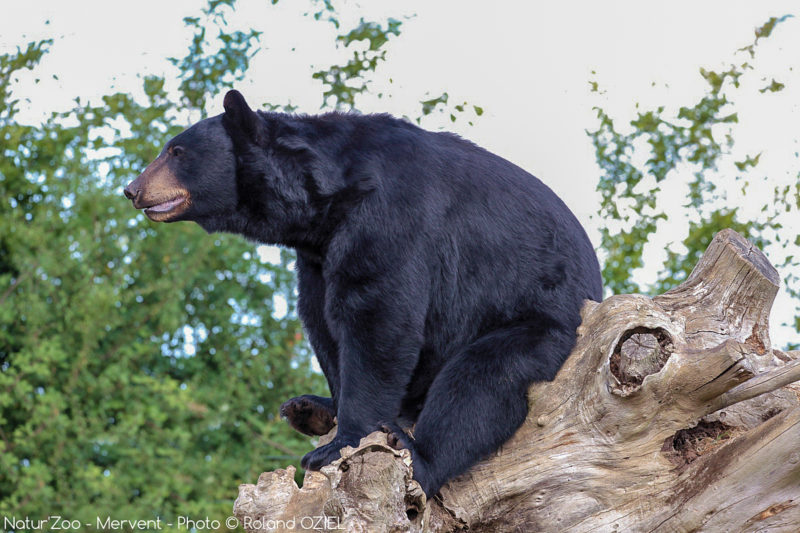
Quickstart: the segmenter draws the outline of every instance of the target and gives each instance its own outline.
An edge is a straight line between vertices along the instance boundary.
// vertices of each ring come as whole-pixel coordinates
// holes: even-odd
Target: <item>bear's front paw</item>
[[[304,395],[287,400],[280,408],[280,415],[286,419],[293,428],[302,433],[313,436],[325,435],[332,429],[335,424],[334,418],[336,414],[333,408],[333,403],[331,399],[312,395]]]
[[[350,438],[340,437],[337,435],[331,442],[316,449],[306,454],[301,461],[301,466],[307,470],[318,470],[341,457],[340,450],[346,446],[357,446],[360,440],[357,438]]]

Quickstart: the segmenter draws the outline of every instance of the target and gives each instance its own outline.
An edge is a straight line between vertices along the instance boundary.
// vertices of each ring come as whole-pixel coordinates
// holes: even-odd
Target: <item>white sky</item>
[[[636,101],[646,108],[658,105],[693,105],[706,86],[698,73],[699,67],[718,68],[733,60],[735,50],[752,42],[754,29],[772,16],[796,15],[779,26],[756,61],[764,76],[776,76],[788,89],[768,98],[756,98],[761,74],[752,77],[750,93],[738,101],[741,121],[736,133],[738,150],[751,155],[763,151],[761,167],[768,180],[739,200],[751,209],[764,203],[757,194],[768,192],[773,184],[797,181],[800,101],[800,8],[795,1],[754,2],[749,0],[647,2],[637,1],[572,2],[437,0],[340,2],[343,28],[349,28],[362,16],[404,18],[401,36],[388,46],[388,60],[375,75],[374,92],[386,92],[387,98],[360,100],[361,111],[387,111],[397,115],[417,115],[421,99],[448,91],[452,104],[464,101],[482,106],[486,113],[471,126],[462,120],[453,125],[443,116],[423,123],[425,127],[452,129],[535,174],[562,196],[584,224],[597,244],[596,221],[590,219],[599,201],[595,190],[598,173],[592,147],[585,130],[594,126],[592,106],[600,104],[615,117],[632,117]],[[113,89],[137,92],[142,74],[162,74],[173,80],[175,71],[164,58],[184,56],[189,36],[181,18],[198,14],[205,0],[119,2],[106,0],[33,0],[9,3],[0,22],[0,51],[7,51],[32,39],[56,36],[56,41],[37,72],[40,84],[24,78],[17,94],[32,102],[22,119],[33,120],[50,111],[68,109],[76,96],[93,100]],[[308,3],[282,0],[274,7],[269,0],[238,0],[238,12],[229,20],[234,27],[241,20],[264,32],[261,49],[240,88],[253,106],[262,102],[283,103],[289,100],[304,112],[316,113],[321,103],[321,84],[310,79],[311,72],[341,61],[351,53],[333,48],[334,27],[301,15]],[[660,257],[670,240],[681,238],[688,220],[676,217],[664,226],[645,251],[647,257]],[[780,296],[773,311],[773,341],[778,347],[796,338],[796,333],[776,325],[795,316],[787,296]],[[588,92],[592,70],[606,93],[602,98]],[[684,189],[664,192],[663,201],[681,203]],[[653,281],[656,271],[637,272],[637,279]],[[800,220],[785,228],[792,240],[800,227]],[[209,113],[221,112],[221,102],[215,102]]]

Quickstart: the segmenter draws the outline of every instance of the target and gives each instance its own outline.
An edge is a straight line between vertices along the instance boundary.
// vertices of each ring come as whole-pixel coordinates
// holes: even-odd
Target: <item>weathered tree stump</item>
[[[256,485],[242,485],[233,510],[248,531],[333,530],[383,532],[507,531],[536,532],[665,532],[800,531],[800,386],[792,384],[800,379],[800,353],[772,350],[768,333],[768,315],[779,285],[778,274],[761,252],[734,231],[720,231],[688,279],[678,287],[652,299],[638,295],[620,295],[585,304],[577,345],[554,381],[531,386],[529,419],[500,450],[445,486],[438,497],[429,502],[411,477],[409,454],[389,448],[384,434],[373,433],[320,472],[307,472],[302,489],[295,484],[293,468],[262,474]]]

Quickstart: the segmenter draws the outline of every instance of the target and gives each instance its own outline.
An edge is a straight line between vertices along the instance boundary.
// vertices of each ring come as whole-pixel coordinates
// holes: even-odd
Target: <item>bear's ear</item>
[[[225,111],[224,117],[228,124],[235,129],[240,131],[253,140],[256,136],[259,117],[249,106],[242,95],[237,90],[229,90],[225,96],[223,104]]]

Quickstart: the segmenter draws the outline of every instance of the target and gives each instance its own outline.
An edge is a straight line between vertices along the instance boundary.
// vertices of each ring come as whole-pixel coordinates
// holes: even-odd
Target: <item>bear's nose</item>
[[[131,200],[135,198],[138,191],[134,192],[131,188],[131,184],[127,184],[129,185],[125,187],[123,192],[124,192],[125,197]]]

